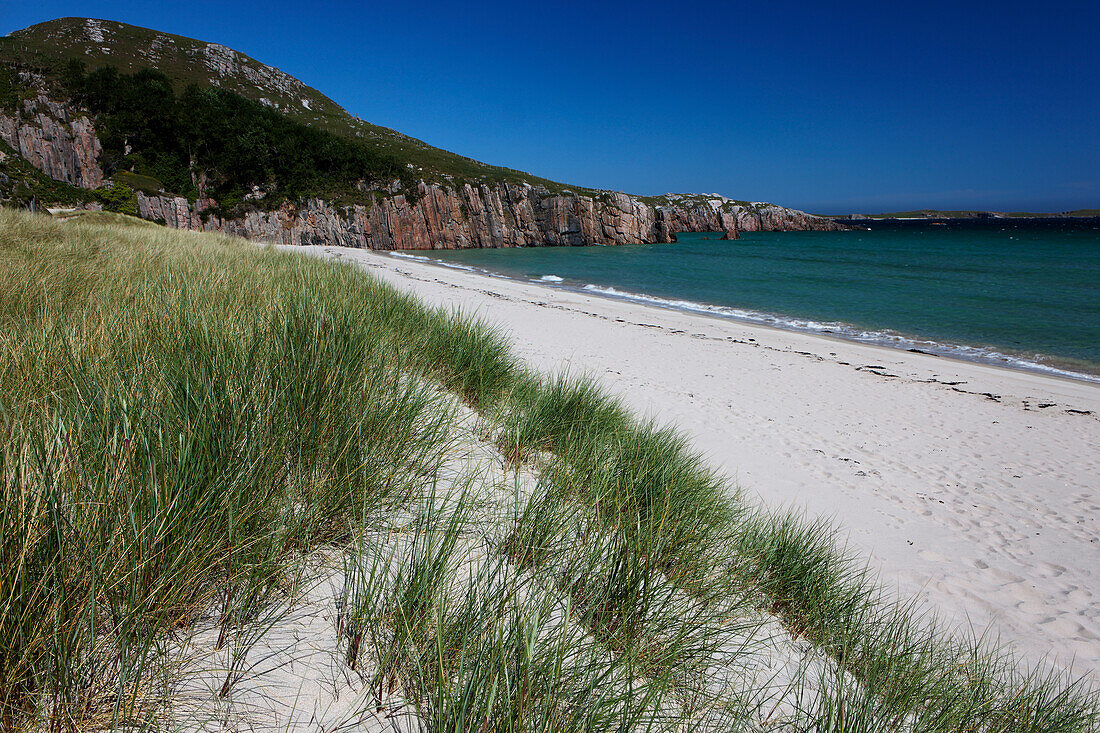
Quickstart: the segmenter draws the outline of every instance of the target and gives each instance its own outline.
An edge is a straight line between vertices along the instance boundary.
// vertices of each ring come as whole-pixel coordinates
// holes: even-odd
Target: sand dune
[[[916,597],[956,623],[998,635],[1032,662],[1044,658],[1100,680],[1100,494],[1100,386],[667,310],[428,265],[361,250],[301,248],[306,252],[355,262],[431,303],[449,304],[477,313],[510,334],[518,353],[541,370],[592,374],[637,410],[679,427],[712,462],[735,478],[745,492],[772,506],[797,506],[812,515],[832,517],[854,550],[867,558],[887,586]]]

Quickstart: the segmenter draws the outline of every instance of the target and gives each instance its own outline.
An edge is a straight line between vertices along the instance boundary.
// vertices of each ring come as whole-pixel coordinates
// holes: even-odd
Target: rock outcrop
[[[768,203],[754,203],[747,207],[737,206],[737,226],[740,231],[841,231],[847,228],[831,219],[810,215],[800,211],[783,207]]]
[[[675,241],[677,232],[720,232],[722,239],[737,239],[739,231],[826,229],[843,228],[835,222],[769,204],[749,204],[714,195],[669,195],[646,199],[617,192],[573,192],[514,182],[451,185],[418,181],[415,196],[406,195],[399,180],[381,190],[364,192],[365,203],[340,207],[322,199],[310,199],[268,210],[258,205],[238,218],[226,219],[213,214],[217,203],[205,198],[193,203],[180,196],[136,194],[140,216],[178,228],[221,232],[276,243],[299,244],[327,244],[388,250],[482,248],[537,246],[609,245]],[[90,118],[42,95],[24,101],[16,114],[0,112],[0,137],[21,156],[52,179],[90,190],[106,183],[98,159],[103,150]]]
[[[354,205],[338,205],[317,198],[270,208],[258,189],[243,198],[253,207],[233,220],[218,217],[216,203],[202,198],[195,202],[168,194],[138,195],[140,215],[175,227],[220,231],[276,242],[327,243],[382,249],[413,249],[674,242],[678,232],[718,232],[723,239],[736,239],[739,231],[840,229],[835,222],[773,205],[733,201],[720,196],[691,194],[641,197],[615,192],[567,189],[520,173],[485,165],[355,118],[332,100],[289,74],[225,46],[111,21],[83,18],[62,18],[10,33],[0,45],[0,59],[20,88],[18,107],[0,108],[0,137],[21,157],[53,179],[90,190],[106,183],[98,161],[103,151],[90,118],[79,109],[53,100],[64,97],[39,67],[23,58],[30,47],[56,63],[76,60],[94,69],[109,64],[128,74],[144,68],[163,69],[176,83],[215,87],[258,101],[307,126],[323,121],[329,131],[388,150],[413,151],[408,162],[409,178],[381,187],[364,188]],[[426,154],[433,162],[425,166],[414,163]]]
[[[22,157],[51,178],[80,188],[93,189],[104,184],[104,176],[98,162],[102,149],[91,120],[85,115],[71,115],[68,107],[42,96],[32,99],[23,100],[21,109],[14,115],[0,114],[0,137]]]
[[[833,220],[764,202],[746,202],[733,200],[717,194],[667,194],[657,198],[658,205],[664,205],[672,219],[672,225],[678,231],[842,231],[847,228]],[[709,223],[711,229],[699,229]]]
[[[720,231],[728,238],[738,238],[735,219],[715,215],[710,209],[696,211],[670,207],[655,207],[623,193],[602,193],[596,196],[551,192],[544,188],[515,183],[469,185],[453,188],[419,182],[415,202],[402,193],[392,193],[371,204],[337,207],[322,199],[311,199],[298,205],[286,204],[272,211],[254,210],[235,220],[200,214],[210,201],[200,201],[191,206],[182,197],[138,195],[140,216],[176,227],[221,232],[284,244],[327,244],[388,250],[482,248],[529,246],[609,245],[675,241],[676,231]]]

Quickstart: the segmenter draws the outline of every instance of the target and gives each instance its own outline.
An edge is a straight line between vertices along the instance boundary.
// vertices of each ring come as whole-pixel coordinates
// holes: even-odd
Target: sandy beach
[[[747,496],[777,507],[795,507],[813,517],[831,517],[854,553],[866,558],[885,586],[925,604],[934,613],[1011,645],[1030,663],[1045,659],[1100,681],[1100,495],[1100,389],[1098,385],[764,327],[487,276],[363,250],[327,247],[290,249],[354,263],[430,303],[454,306],[491,322],[510,336],[519,355],[541,371],[592,375],[636,411],[683,430],[714,465],[731,476]]]

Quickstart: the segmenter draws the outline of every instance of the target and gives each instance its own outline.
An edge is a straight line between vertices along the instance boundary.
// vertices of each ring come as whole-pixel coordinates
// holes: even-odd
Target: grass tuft
[[[211,619],[229,662],[217,692],[230,698],[245,673],[247,653],[285,609],[303,557],[320,549],[344,557],[337,627],[341,665],[371,688],[373,706],[411,713],[429,730],[652,730],[783,725],[818,731],[1093,731],[1100,725],[1098,694],[1083,680],[1020,665],[1007,649],[956,633],[884,593],[866,567],[847,553],[828,524],[752,507],[673,430],[636,418],[591,379],[541,376],[523,367],[502,335],[462,313],[427,307],[351,267],[262,249],[236,239],[167,230],[115,215],[84,215],[65,222],[0,209],[0,674],[0,728],[67,730],[156,727],[171,719],[176,664],[171,639]],[[536,489],[516,494],[498,535],[486,530],[477,485],[441,488],[442,469],[453,455],[462,402],[481,414],[500,457],[513,473],[537,472]],[[752,634],[770,617],[783,622],[789,644],[808,643],[828,664],[805,665],[787,684],[798,704],[754,713],[751,667],[762,653]]]

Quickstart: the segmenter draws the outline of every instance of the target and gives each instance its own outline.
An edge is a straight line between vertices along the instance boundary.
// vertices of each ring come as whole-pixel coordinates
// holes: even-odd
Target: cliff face
[[[753,204],[748,207],[738,206],[737,227],[742,231],[842,231],[847,228],[830,219],[807,214],[803,212],[766,203]]]
[[[726,239],[737,239],[739,231],[841,229],[835,222],[768,204],[743,204],[716,196],[674,195],[647,200],[617,192],[601,192],[594,195],[550,191],[544,186],[510,182],[455,185],[419,182],[414,200],[399,192],[400,182],[395,181],[364,204],[339,206],[317,198],[265,210],[259,206],[239,218],[225,219],[202,213],[217,203],[205,198],[193,203],[179,196],[137,194],[140,216],[178,228],[221,232],[271,242],[293,244],[327,244],[388,250],[632,244],[650,242],[673,242],[677,232],[721,232]],[[24,101],[16,114],[0,112],[0,137],[27,161],[53,179],[90,190],[106,183],[97,158],[103,152],[90,118],[42,95]]]
[[[667,194],[657,198],[658,207],[666,210],[673,231],[844,231],[846,227],[830,219],[764,202],[747,202],[737,201],[715,194]]]
[[[157,69],[178,86],[217,87],[265,105],[302,124],[320,126],[336,135],[356,140],[404,165],[412,177],[354,197],[362,201],[349,207],[314,198],[270,209],[259,199],[252,210],[232,220],[208,215],[217,203],[203,198],[193,204],[182,198],[163,194],[137,195],[141,215],[176,227],[222,231],[275,242],[328,243],[383,249],[411,249],[674,242],[677,232],[713,231],[735,239],[739,231],[838,229],[836,222],[771,205],[732,201],[719,196],[691,194],[644,197],[586,189],[570,190],[559,183],[475,161],[355,118],[328,97],[284,72],[224,46],[111,21],[64,17],[0,37],[0,62],[20,88],[18,107],[0,108],[0,137],[22,158],[54,180],[90,190],[106,183],[98,161],[103,150],[87,113],[52,100],[67,97],[51,81],[68,61],[78,60],[93,70],[109,64],[128,74],[144,68]]]
[[[0,113],[0,137],[20,155],[52,179],[90,190],[104,184],[104,175],[97,161],[102,149],[91,120],[85,115],[71,115],[67,107],[40,95],[35,99],[23,100],[21,109],[13,116]]]
[[[387,250],[423,249],[492,248],[521,246],[602,244],[607,245],[673,241],[676,231],[722,231],[730,238],[737,238],[736,223],[704,212],[675,211],[651,206],[627,194],[611,193],[593,197],[581,195],[554,195],[545,189],[524,184],[467,185],[456,189],[420,182],[415,202],[397,192],[371,204],[337,208],[325,200],[311,199],[297,206],[286,204],[273,211],[253,211],[239,219],[202,218],[196,211],[211,202],[202,201],[191,207],[184,198],[138,194],[139,211],[145,219],[162,219],[170,226],[218,231],[285,244],[329,244]]]
[[[321,199],[311,199],[297,206],[287,204],[273,211],[254,211],[239,219],[202,218],[197,212],[213,202],[203,201],[192,207],[181,197],[138,195],[139,210],[144,219],[163,220],[170,226],[220,232],[284,244],[326,244],[387,250],[486,248],[525,246],[609,245],[675,241],[676,232],[722,232],[725,239],[738,239],[738,231],[836,231],[844,228],[832,221],[770,204],[737,204],[727,199],[692,196],[655,206],[623,193],[607,193],[595,197],[580,195],[555,195],[542,188],[510,183],[452,188],[420,182],[415,203],[402,194],[392,194],[371,205],[336,207]]]

